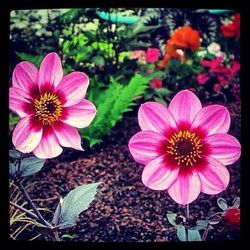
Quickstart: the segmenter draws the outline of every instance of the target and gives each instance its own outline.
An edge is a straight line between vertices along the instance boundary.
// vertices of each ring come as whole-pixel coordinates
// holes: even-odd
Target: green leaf
[[[163,96],[168,96],[173,92],[166,88],[157,88],[159,89],[155,89],[155,91],[158,95]]]
[[[227,209],[228,209],[227,201],[226,200],[222,198],[218,198],[217,201],[218,206],[224,211]]]
[[[74,237],[72,235],[68,234],[64,234],[60,237],[63,239],[73,239]]]
[[[162,98],[158,97],[154,97],[154,99],[155,101],[164,105],[167,105],[167,102]]]
[[[80,186],[69,192],[66,196],[62,201],[61,208],[60,220],[59,222],[60,228],[66,228],[74,226],[76,224],[78,217],[80,213],[87,209],[91,202],[93,201],[96,194],[97,188],[100,184],[100,182],[96,183],[88,184]]]
[[[187,241],[186,238],[186,231],[184,226],[182,225],[177,225],[177,236],[180,241]]]
[[[16,165],[14,165],[14,164],[9,162],[9,174],[14,177],[17,173],[17,169],[18,170]]]
[[[239,208],[240,204],[240,197],[238,197],[234,199],[232,205],[233,208]]]
[[[45,162],[45,160],[43,159],[39,159],[35,157],[27,157],[29,158],[24,158],[21,163],[20,170],[21,177],[25,177],[35,173],[39,171],[40,171],[43,166]]]
[[[144,94],[145,90],[147,89],[150,78],[142,76],[143,75],[136,74],[129,82],[127,85],[121,84],[111,77],[109,86],[106,90],[102,91],[98,91],[96,95],[92,93],[90,100],[95,104],[97,108],[97,112],[96,116],[90,126],[86,129],[81,130],[81,135],[90,142],[91,142],[91,146],[101,141],[102,136],[110,132],[111,129],[115,126],[117,122],[121,120],[123,116],[123,113],[130,111],[132,106],[134,105],[134,100],[140,96]]]
[[[20,158],[21,154],[22,153],[16,150],[9,150],[9,156],[12,158],[16,159]]]
[[[98,55],[94,57],[93,56],[92,61],[93,63],[99,66],[104,66],[105,64],[105,60],[102,56]]]
[[[208,221],[204,220],[197,220],[196,222],[196,226],[192,229],[201,230],[203,230],[207,227],[208,223]]]
[[[40,65],[43,58],[43,56],[41,55],[33,55],[21,52],[19,53],[20,52],[16,52],[16,53],[20,60],[24,61],[28,61],[34,64],[35,64],[35,65],[38,69]]]
[[[188,241],[201,241],[201,237],[199,231],[197,230],[188,229]]]
[[[169,213],[168,215],[167,213],[167,218],[170,224],[172,224],[174,226],[179,226],[175,223],[177,215],[178,214],[173,213]]]

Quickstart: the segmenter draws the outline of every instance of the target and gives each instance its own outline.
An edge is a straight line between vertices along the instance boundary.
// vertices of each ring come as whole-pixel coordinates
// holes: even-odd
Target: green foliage
[[[149,82],[150,78],[137,74],[130,81],[127,85],[123,85],[119,83],[111,77],[111,82],[108,88],[104,91],[98,92],[94,91],[90,92],[89,99],[96,105],[97,109],[97,114],[95,118],[90,127],[86,128],[81,131],[82,136],[89,141],[90,147],[96,144],[101,142],[102,136],[108,133],[115,126],[117,122],[121,120],[124,112],[128,112],[134,104],[134,100],[138,97],[143,94],[147,87]]]
[[[16,54],[17,54],[21,61],[28,61],[32,63],[37,67],[39,67],[43,58],[43,55],[36,55],[36,56],[29,54],[25,53],[21,53],[17,52]]]

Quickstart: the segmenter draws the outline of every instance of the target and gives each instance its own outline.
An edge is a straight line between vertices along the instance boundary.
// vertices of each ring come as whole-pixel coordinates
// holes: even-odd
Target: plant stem
[[[186,218],[188,222],[189,216],[189,204],[187,204],[186,207]]]
[[[207,237],[209,229],[209,225],[210,227],[209,222],[206,227],[202,236],[202,237],[201,241],[205,241]]]
[[[9,201],[10,205],[11,205],[16,208],[26,213],[32,217],[35,217],[33,218],[38,219],[37,215],[33,213],[21,206],[20,206],[17,204],[11,201]]]
[[[51,229],[53,228],[51,224],[45,220],[31,199],[29,195],[21,183],[21,182],[16,180],[16,183],[21,192],[26,199],[33,210],[37,216],[40,221],[49,228]]]
[[[188,228],[189,214],[189,204],[187,204],[186,207],[186,218],[187,226],[185,226],[186,237],[186,241],[188,241]]]

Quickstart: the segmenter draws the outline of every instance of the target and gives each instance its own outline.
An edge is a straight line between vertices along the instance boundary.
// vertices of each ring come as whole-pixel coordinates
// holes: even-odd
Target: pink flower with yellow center
[[[20,116],[21,119],[14,129],[12,140],[16,149],[24,153],[28,153],[32,152],[39,158],[52,158],[60,155],[62,151],[62,147],[70,147],[79,150],[83,150],[81,146],[81,138],[76,128],[83,128],[89,126],[96,114],[96,109],[92,102],[85,99],[86,90],[89,84],[89,79],[87,75],[81,72],[73,72],[63,77],[63,71],[60,58],[55,52],[49,54],[43,59],[39,70],[30,62],[24,61],[18,64],[14,70],[12,80],[12,86],[9,91],[9,108]]]
[[[235,162],[240,156],[241,146],[237,139],[227,133],[230,126],[230,115],[228,111],[224,106],[218,105],[210,105],[202,108],[201,102],[194,93],[188,90],[183,90],[176,94],[170,103],[168,107],[156,102],[147,102],[141,105],[138,114],[138,119],[139,125],[142,130],[133,136],[129,142],[129,149],[134,159],[139,163],[145,165],[142,175],[142,181],[144,185],[153,190],[166,190],[173,200],[180,204],[188,204],[195,200],[201,192],[212,195],[217,194],[226,189],[230,178],[229,173],[225,165],[229,165]]]

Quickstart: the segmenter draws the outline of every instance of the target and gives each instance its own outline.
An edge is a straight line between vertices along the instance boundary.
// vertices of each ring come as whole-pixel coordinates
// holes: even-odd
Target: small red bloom
[[[156,78],[152,80],[151,80],[150,84],[151,88],[155,88],[153,89],[158,88],[162,88],[163,86],[161,79],[157,78]]]
[[[226,210],[225,210],[222,215],[222,220],[225,225],[231,228],[239,228],[240,224],[240,209],[238,208],[230,208]]]
[[[221,25],[221,30],[224,37],[240,37],[240,15],[241,14],[237,13],[236,14],[232,16],[233,21],[230,23]]]

